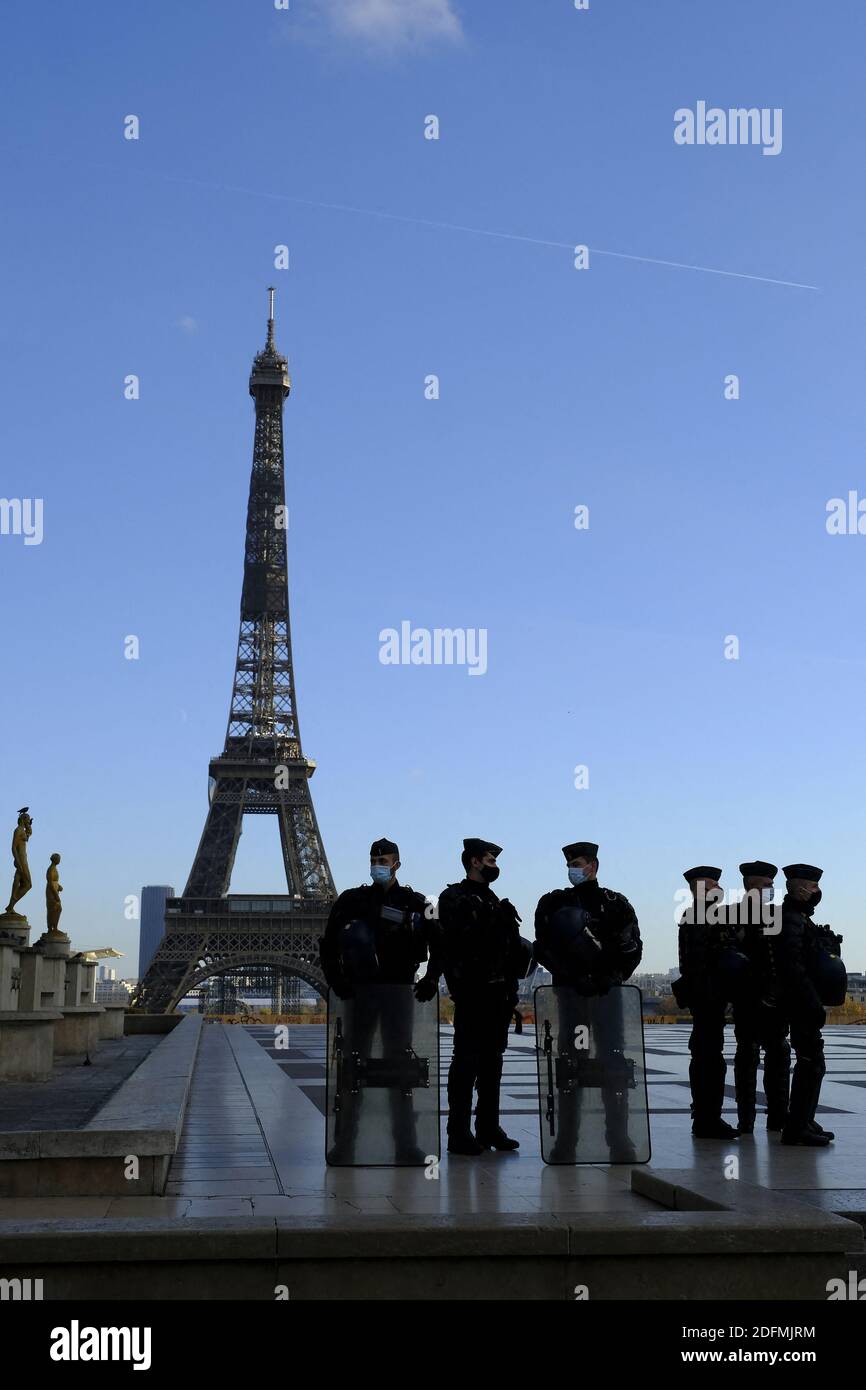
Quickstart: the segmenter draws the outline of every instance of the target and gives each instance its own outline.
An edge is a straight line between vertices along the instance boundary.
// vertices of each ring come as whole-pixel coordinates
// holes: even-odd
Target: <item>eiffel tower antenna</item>
[[[134,996],[133,1005],[151,1012],[170,1011],[185,994],[208,978],[257,965],[271,965],[300,976],[323,991],[317,946],[335,890],[308,786],[317,764],[302,753],[297,713],[289,616],[283,435],[283,407],[291,389],[287,359],[276,350],[274,331],[274,289],[270,287],[266,346],[254,357],[248,388],[255,407],[253,457],[248,501],[238,643],[224,747],[209,764],[210,806],[183,896],[166,902],[166,934]],[[288,893],[253,898],[233,897],[228,892],[244,814],[276,816]]]

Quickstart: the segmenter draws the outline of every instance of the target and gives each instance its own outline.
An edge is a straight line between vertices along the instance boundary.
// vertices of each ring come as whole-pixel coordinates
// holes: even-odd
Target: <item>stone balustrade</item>
[[[24,921],[12,931],[0,931],[0,1082],[48,1080],[57,1056],[92,1056],[102,1038],[120,1037],[123,1033],[124,1005],[104,1007],[95,1003],[97,962],[73,951],[68,939],[61,933],[45,932],[32,946],[28,944],[29,925]]]

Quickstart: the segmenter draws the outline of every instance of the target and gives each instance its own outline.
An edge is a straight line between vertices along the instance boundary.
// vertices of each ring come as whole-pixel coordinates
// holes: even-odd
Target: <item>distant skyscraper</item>
[[[164,934],[165,922],[165,899],[175,897],[175,889],[170,886],[147,886],[142,889],[141,904],[139,958],[139,979],[143,978]]]

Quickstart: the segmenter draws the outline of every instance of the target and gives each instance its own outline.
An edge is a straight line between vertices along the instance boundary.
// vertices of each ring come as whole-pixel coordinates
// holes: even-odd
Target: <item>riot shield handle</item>
[[[344,1064],[342,1020],[338,1019],[336,1025],[334,1042],[335,1064],[335,1081],[334,1112],[337,1119],[335,1126],[335,1138],[342,1106],[343,1074]]]
[[[544,1021],[544,1050],[547,1068],[547,1090],[545,1115],[551,1136],[555,1136],[555,1108],[554,1085],[553,1044],[551,1029],[549,1020]]]

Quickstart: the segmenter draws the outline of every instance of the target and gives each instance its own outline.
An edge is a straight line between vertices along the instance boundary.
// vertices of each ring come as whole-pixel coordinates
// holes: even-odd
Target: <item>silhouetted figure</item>
[[[332,992],[346,1004],[338,1021],[339,1059],[347,1081],[335,1099],[340,1108],[335,1125],[335,1141],[327,1155],[328,1163],[351,1164],[365,1159],[357,1154],[357,1138],[365,1088],[359,1081],[365,1068],[369,1074],[375,1038],[382,1040],[376,1063],[379,1081],[384,1082],[383,1066],[391,1065],[395,1080],[388,1086],[395,1164],[425,1164],[426,1153],[417,1145],[415,1101],[407,1070],[411,1067],[416,1001],[411,988],[418,966],[427,959],[433,925],[425,915],[426,899],[409,887],[399,884],[396,876],[400,863],[398,845],[382,838],[370,846],[372,883],[342,892],[332,907],[320,947],[321,966]]]
[[[643,953],[637,917],[626,896],[598,884],[598,844],[579,841],[563,847],[571,887],[550,892],[540,899],[535,913],[536,959],[551,972],[558,1012],[558,1055],[574,1075],[591,1057],[601,1064],[601,1088],[605,1117],[605,1139],[614,1162],[631,1162],[636,1158],[628,1129],[628,1065],[624,1057],[625,1035],[621,996],[609,993],[634,973]],[[548,1158],[552,1163],[577,1162],[583,1087],[576,1084],[557,1088],[556,1139]],[[576,1046],[575,1035],[583,1028],[591,1032],[591,1047]]]

